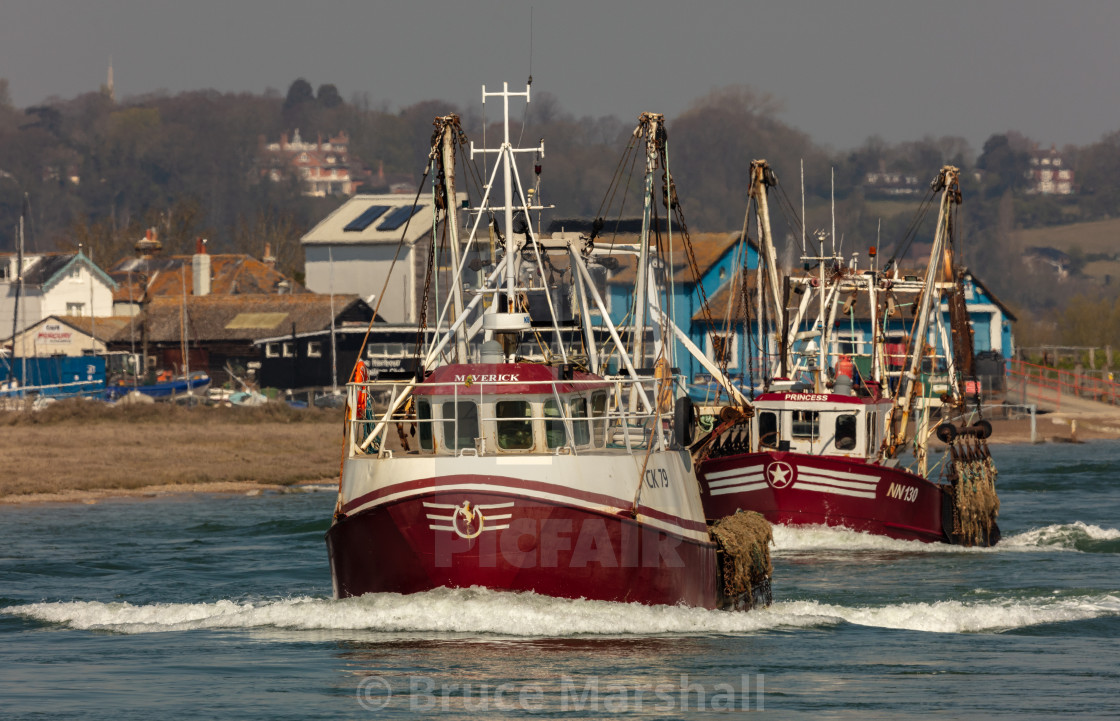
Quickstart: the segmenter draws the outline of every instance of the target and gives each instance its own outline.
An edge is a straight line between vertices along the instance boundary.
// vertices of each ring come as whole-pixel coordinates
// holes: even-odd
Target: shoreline
[[[334,489],[337,485],[337,478],[326,478],[317,480],[303,481],[289,484],[264,483],[253,481],[226,481],[159,484],[127,488],[66,489],[61,491],[0,495],[0,506],[15,506],[61,504],[95,505],[102,501],[127,499],[134,500],[162,499],[171,497],[204,494],[229,495],[257,495],[267,492],[305,492],[305,487],[330,485]]]
[[[108,486],[0,494],[0,507],[57,504],[95,505],[103,501],[126,499],[138,500],[155,499],[202,494],[251,495],[269,492],[298,492],[301,488],[311,486],[337,486],[337,477],[327,476],[312,480],[302,480],[290,483],[249,480],[236,480],[161,482],[129,487]],[[1087,441],[1120,440],[1120,417],[1052,413],[1036,416],[1036,445],[1046,443],[1079,443]],[[987,440],[990,446],[1031,445],[1030,418],[992,419],[993,435]],[[930,448],[935,452],[943,452],[946,446],[932,437]],[[1077,424],[1075,434],[1071,432],[1074,420]]]

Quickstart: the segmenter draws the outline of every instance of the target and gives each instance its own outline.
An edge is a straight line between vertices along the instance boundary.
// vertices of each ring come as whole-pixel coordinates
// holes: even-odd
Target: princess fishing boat
[[[430,157],[443,240],[433,231],[421,317],[415,353],[415,369],[401,377],[367,379],[360,363],[348,388],[346,436],[337,507],[326,539],[336,597],[382,592],[413,593],[441,587],[528,591],[557,597],[739,609],[770,602],[769,526],[758,514],[734,513],[710,526],[706,520],[691,454],[691,408],[663,344],[643,345],[648,335],[642,322],[621,331],[612,324],[596,281],[597,252],[591,238],[563,232],[544,238],[530,220],[541,212],[540,163],[545,147],[515,148],[509,138],[510,99],[530,100],[530,88],[512,93],[506,85],[481,97],[501,100],[506,132],[499,149],[469,148],[470,156],[497,159],[477,191],[482,201],[474,207],[456,191],[456,159],[469,150],[457,116],[438,117]],[[651,210],[654,172],[664,165],[664,129],[659,115],[645,114],[634,135],[646,143],[646,221]],[[518,161],[527,154],[535,157],[536,183],[526,193]],[[433,268],[449,268],[454,277],[441,298],[431,287]],[[635,251],[642,269],[652,267],[648,232]],[[460,241],[460,212],[470,230]],[[652,291],[635,294],[642,309]]]
[[[793,525],[823,524],[909,540],[991,546],[999,540],[996,471],[985,441],[992,431],[964,392],[972,375],[972,335],[964,302],[962,275],[954,266],[953,209],[961,202],[957,168],[944,167],[930,190],[942,193],[938,224],[924,281],[899,276],[896,266],[886,272],[842,262],[835,252],[826,255],[822,233],[818,256],[802,258],[807,268],[815,263],[817,272],[778,283],[766,209],[766,187],[776,182],[763,160],[753,165],[750,196],[759,206],[760,262],[768,266],[757,273],[759,337],[768,357],[777,358],[773,376],[749,408],[726,406],[716,427],[693,447],[702,478],[704,508],[711,518],[741,509],[757,510],[773,523]],[[854,317],[859,306],[870,315],[870,351],[860,355],[851,335],[843,348],[834,328]],[[885,319],[899,314],[902,306],[911,306],[915,318],[905,347],[888,342]],[[933,433],[948,446],[939,464],[929,466],[927,444]],[[777,333],[765,334],[760,320],[767,315],[776,320]],[[931,429],[931,413],[939,406],[943,422]],[[943,323],[942,300],[949,310],[949,328]],[[902,465],[905,450],[912,450],[912,463]],[[797,307],[787,307],[789,298],[799,296]],[[941,386],[932,392],[933,378],[940,378]],[[816,320],[804,324],[815,306]]]

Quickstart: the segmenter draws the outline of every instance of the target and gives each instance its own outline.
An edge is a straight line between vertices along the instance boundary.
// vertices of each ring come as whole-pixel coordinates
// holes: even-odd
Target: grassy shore
[[[336,483],[339,470],[342,438],[342,410],[317,409],[296,410],[279,403],[256,408],[184,407],[168,404],[112,406],[75,400],[57,403],[37,412],[0,413],[0,503],[55,501],[90,501],[120,495],[161,495],[173,492],[240,492],[310,481]],[[1070,417],[1050,413],[1036,418],[1036,438],[1039,443],[1120,438],[1120,420],[1110,417],[1079,417],[1076,435],[1071,435]],[[994,420],[993,444],[1030,443],[1030,420]]]
[[[342,440],[342,411],[337,409],[293,409],[284,404],[271,404],[257,408],[183,407],[170,404],[111,406],[81,401],[65,401],[36,412],[0,413],[0,502],[18,500],[20,496],[104,489],[125,491],[143,488],[200,484],[243,484],[247,488],[337,478]]]

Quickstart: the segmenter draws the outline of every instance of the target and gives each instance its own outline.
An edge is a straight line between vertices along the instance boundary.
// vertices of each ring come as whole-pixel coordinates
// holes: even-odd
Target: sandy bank
[[[329,478],[320,480],[288,485],[268,484],[249,481],[166,484],[129,488],[68,489],[52,492],[29,493],[0,496],[0,505],[18,505],[63,503],[92,505],[104,500],[125,498],[148,499],[164,498],[177,495],[212,494],[255,495],[265,492],[278,492],[282,493],[307,490],[311,487],[335,487],[338,479]]]

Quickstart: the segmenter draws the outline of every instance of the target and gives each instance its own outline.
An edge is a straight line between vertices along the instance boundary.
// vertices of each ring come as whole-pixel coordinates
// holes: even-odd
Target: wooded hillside
[[[339,204],[340,199],[304,197],[295,178],[273,183],[262,172],[261,147],[299,129],[304,139],[348,133],[351,166],[369,170],[364,191],[382,191],[377,183],[393,177],[416,189],[425,169],[434,116],[457,112],[468,137],[482,144],[484,125],[491,141],[500,129],[481,109],[432,100],[395,110],[366,96],[343,100],[334,86],[298,79],[283,94],[227,94],[204,90],[173,95],[153,94],[115,101],[102,91],[22,109],[11,105],[6,81],[0,80],[0,251],[13,250],[21,207],[29,207],[28,244],[31,250],[70,249],[81,243],[103,265],[128,254],[146,227],[158,228],[167,253],[191,252],[195,236],[209,237],[213,252],[246,252],[261,257],[268,242],[282,270],[301,278],[300,235]],[[846,253],[877,244],[885,261],[911,237],[919,244],[931,236],[936,208],[915,226],[921,194],[896,200],[866,185],[867,174],[887,171],[917,177],[922,193],[943,163],[961,166],[964,201],[958,217],[966,263],[1024,318],[1057,318],[1073,296],[1114,298],[1118,284],[1088,279],[1058,282],[1052,271],[1024,264],[1018,232],[1120,216],[1120,130],[1089,146],[1061,148],[1067,166],[1075,171],[1077,193],[1066,197],[1031,195],[1026,191],[1030,140],[1015,132],[995,133],[978,152],[960,137],[928,137],[893,145],[873,136],[857,149],[837,150],[817,145],[808,135],[781,122],[778,102],[742,86],[716,90],[668,122],[670,164],[691,231],[739,230],[744,215],[748,162],[766,157],[781,181],[771,201],[781,260],[795,264],[800,253],[800,171],[804,161],[808,230],[829,229],[834,172],[837,233]],[[536,91],[522,121],[524,140],[545,138],[540,199],[557,207],[557,217],[597,217],[639,112],[657,108],[634,108],[633,117],[574,117],[546,92]],[[1115,259],[1107,239],[1082,246],[1085,263]]]

